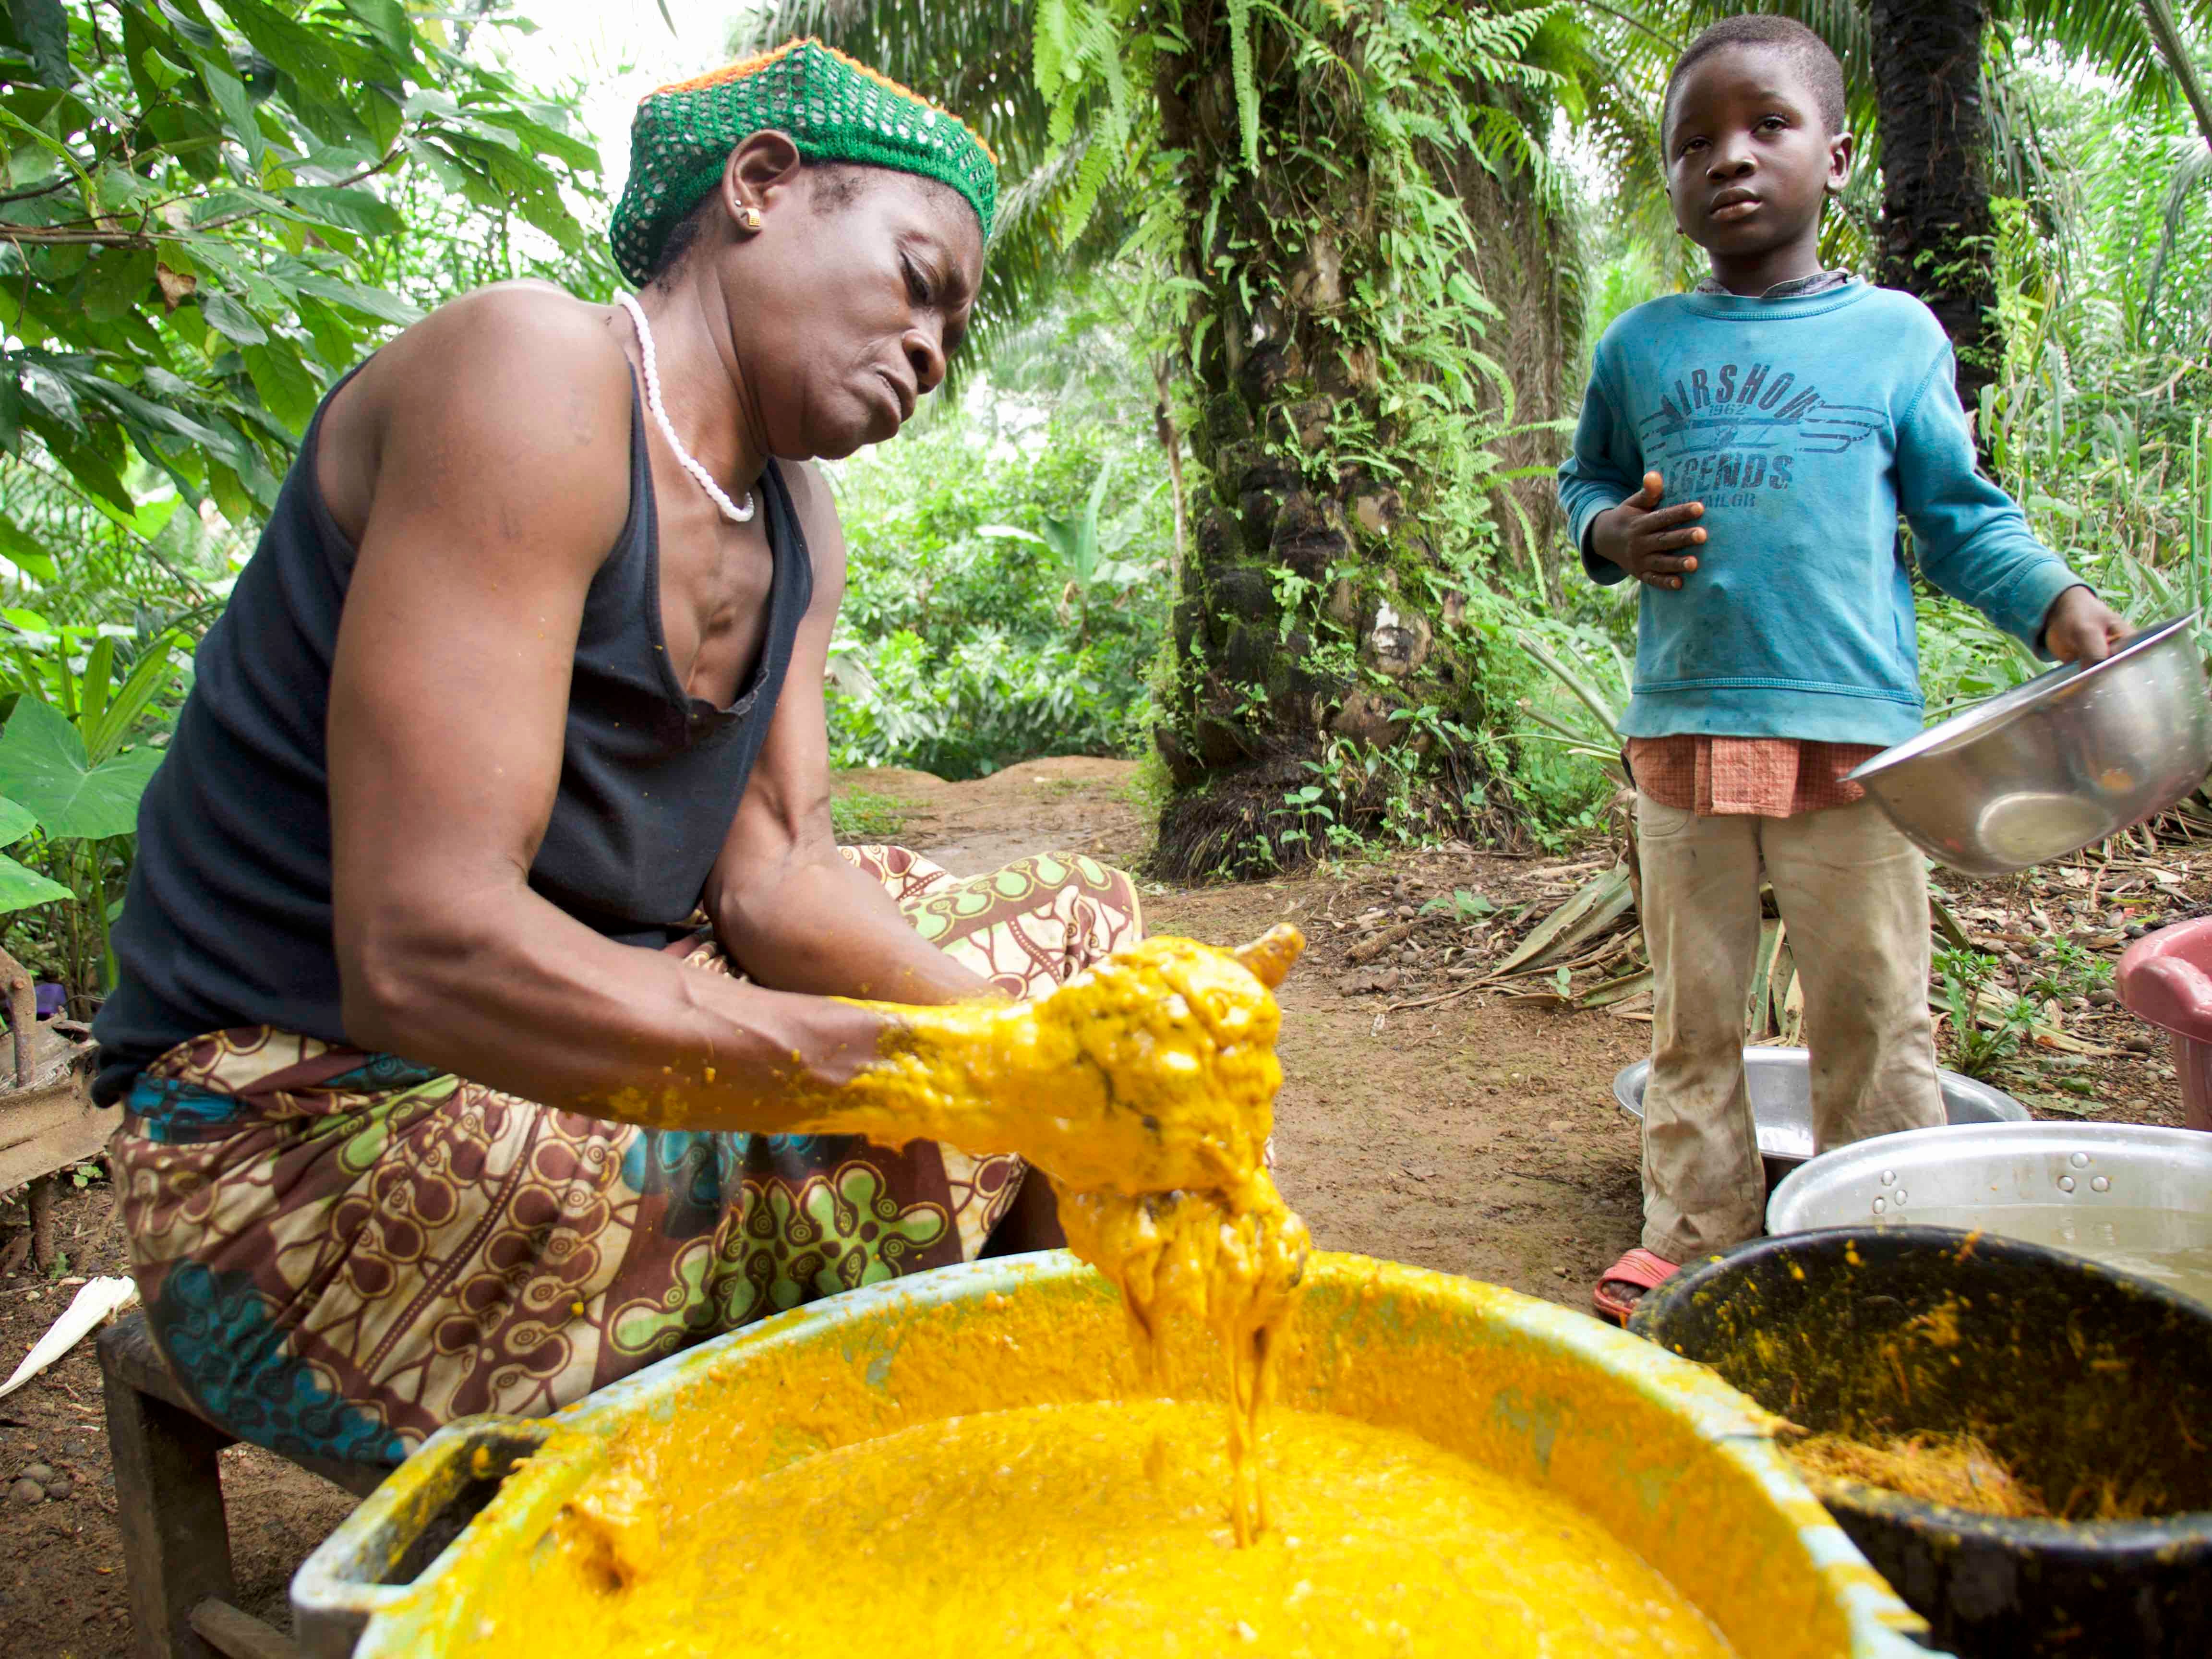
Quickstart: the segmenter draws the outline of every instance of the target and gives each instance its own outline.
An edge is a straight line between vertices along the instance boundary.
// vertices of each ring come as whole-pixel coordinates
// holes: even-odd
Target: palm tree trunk
[[[1287,32],[1266,8],[1249,9],[1253,62],[1267,150],[1256,173],[1244,167],[1224,4],[1186,0],[1182,16],[1188,52],[1161,53],[1155,74],[1166,149],[1178,152],[1187,228],[1182,271],[1204,290],[1182,336],[1183,369],[1198,394],[1189,507],[1192,538],[1170,628],[1174,673],[1156,737],[1175,788],[1164,811],[1155,863],[1164,874],[1258,873],[1304,863],[1323,850],[1332,821],[1359,828],[1383,812],[1382,788],[1300,800],[1329,749],[1419,756],[1434,802],[1480,800],[1481,779],[1470,757],[1446,753],[1403,714],[1428,706],[1480,724],[1463,596],[1449,591],[1422,519],[1430,503],[1419,467],[1395,468],[1401,436],[1383,410],[1376,351],[1365,334],[1356,285],[1383,264],[1359,89],[1336,64],[1358,65],[1362,8],[1300,10],[1328,35],[1334,64],[1299,64]],[[1335,433],[1356,424],[1365,462],[1337,455]]]
[[[1534,177],[1523,167],[1487,166],[1470,153],[1441,158],[1440,172],[1480,234],[1474,242],[1469,275],[1510,322],[1495,342],[1516,390],[1515,430],[1493,446],[1500,465],[1506,471],[1528,474],[1504,487],[1512,509],[1501,514],[1506,557],[1529,568],[1534,585],[1554,608],[1564,605],[1564,574],[1559,562],[1545,559],[1565,527],[1554,480],[1541,469],[1556,463],[1563,439],[1541,423],[1574,416],[1583,391],[1574,374],[1583,341],[1580,301],[1563,278],[1577,258],[1568,224],[1547,211]],[[1469,103],[1502,104],[1537,131],[1542,120],[1513,90],[1475,82],[1468,85]]]
[[[1175,405],[1169,362],[1164,358],[1155,358],[1153,364],[1156,392],[1155,419],[1156,434],[1166,459],[1170,481],[1173,531],[1170,580],[1174,589],[1180,590],[1186,561],[1187,528],[1187,493],[1182,459],[1183,439],[1173,416]]]
[[[1880,279],[1918,295],[1933,310],[1952,339],[1957,360],[1956,386],[1969,414],[1978,410],[1981,388],[1994,381],[2002,348],[1991,252],[1994,233],[1987,163],[1987,120],[1981,94],[1984,31],[1988,19],[1987,0],[1872,0],[1869,8],[1875,78],[1881,135],[1884,200]]]

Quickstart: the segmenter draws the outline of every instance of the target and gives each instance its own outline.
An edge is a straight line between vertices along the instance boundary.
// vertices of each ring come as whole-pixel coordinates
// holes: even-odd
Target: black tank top
[[[333,937],[325,733],[332,656],[356,552],[329,513],[316,478],[319,408],[255,551],[196,655],[196,677],[165,758],[141,804],[137,856],[113,942],[121,976],[94,1024],[101,1048],[95,1097],[117,1100],[147,1062],[178,1042],[215,1030],[262,1024],[344,1043]],[[811,562],[787,490],[772,462],[760,489],[774,563],[767,629],[751,679],[729,708],[690,698],[669,664],[661,622],[656,514],[642,419],[634,376],[629,509],[623,532],[591,582],[576,648],[558,793],[528,880],[538,893],[606,938],[660,948],[687,932],[771,720],[813,585]]]

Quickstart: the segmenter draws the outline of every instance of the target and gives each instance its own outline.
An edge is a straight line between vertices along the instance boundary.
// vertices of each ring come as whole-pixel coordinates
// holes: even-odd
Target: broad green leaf
[[[139,799],[162,757],[161,751],[143,747],[92,767],[77,730],[58,709],[27,693],[0,733],[0,793],[33,811],[50,838],[101,839],[134,832]]]
[[[447,119],[458,119],[461,113],[459,106],[451,94],[437,88],[418,88],[410,93],[402,106],[405,116],[411,119],[428,115]]]
[[[55,368],[42,361],[27,363],[23,376],[23,386],[32,399],[54,419],[81,431],[85,423],[75,394],[67,380]]]
[[[10,846],[32,832],[37,826],[36,816],[19,803],[0,797],[0,847]]]
[[[302,295],[296,302],[297,316],[313,337],[317,355],[325,368],[335,372],[350,367],[362,353],[354,332],[335,310],[319,300]]]
[[[11,0],[10,13],[18,36],[29,52],[40,80],[49,87],[60,88],[69,85],[72,77],[68,53],[67,19],[60,0]]]
[[[325,276],[313,271],[295,270],[288,274],[300,289],[340,306],[360,311],[380,320],[405,327],[420,319],[423,313],[407,301],[379,289]]]
[[[127,422],[137,422],[155,428],[172,432],[191,441],[225,452],[235,447],[234,441],[224,433],[149,399],[101,376],[88,374],[77,377],[78,390],[106,404]]]
[[[9,913],[73,896],[70,889],[0,853],[0,913]]]
[[[279,198],[262,191],[234,188],[211,191],[191,204],[191,222],[196,229],[221,228],[223,223],[262,214],[288,216],[292,212]],[[219,258],[218,250],[204,242],[197,245],[204,258]]]
[[[322,222],[369,236],[389,236],[404,234],[406,222],[395,210],[365,189],[322,186],[293,186],[279,192],[288,203]]]
[[[258,52],[279,70],[291,76],[309,99],[325,105],[339,97],[337,76],[342,58],[353,56],[343,49],[338,37],[328,34],[319,35],[258,0],[224,0],[224,8]]]
[[[0,551],[21,569],[46,582],[55,580],[59,570],[51,550],[6,514],[0,513]]]
[[[269,410],[295,432],[303,432],[315,409],[319,393],[319,381],[301,361],[296,349],[288,340],[261,346],[246,346],[242,354],[250,376]]]
[[[204,285],[195,296],[203,316],[210,326],[233,342],[240,345],[259,345],[268,342],[267,330],[243,307],[224,291]]]
[[[363,23],[389,52],[404,59],[414,55],[413,31],[400,0],[344,0],[345,9]]]
[[[105,252],[85,285],[82,304],[85,316],[97,323],[115,323],[130,316],[135,307],[147,301],[154,283],[155,259],[149,250],[111,251]]]
[[[267,147],[242,82],[225,66],[216,63],[214,52],[198,54],[201,77],[229,131],[246,148],[257,173],[264,164]]]
[[[88,491],[94,506],[104,513],[113,511],[127,514],[135,509],[135,500],[112,464],[104,453],[82,441],[78,434],[28,410],[26,423],[33,428],[83,490]]]

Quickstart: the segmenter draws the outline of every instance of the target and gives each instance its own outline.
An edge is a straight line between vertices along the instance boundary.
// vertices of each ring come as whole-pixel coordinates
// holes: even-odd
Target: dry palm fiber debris
[[[1816,1492],[1825,1484],[1850,1483],[1875,1486],[1910,1498],[1997,1518],[2103,1521],[2142,1519],[2167,1511],[2163,1495],[2153,1490],[2120,1488],[2110,1483],[2075,1490],[2055,1505],[1982,1437],[1971,1432],[1917,1432],[1861,1437],[1823,1432],[1787,1443],[1785,1449]]]
[[[1824,1481],[1850,1481],[1883,1488],[1908,1497],[2004,1518],[2048,1518],[2051,1513],[2039,1492],[2025,1482],[1979,1437],[1968,1433],[1915,1433],[1863,1441],[1840,1434],[1821,1433],[1790,1443],[1786,1449],[1800,1469],[1817,1486]]]

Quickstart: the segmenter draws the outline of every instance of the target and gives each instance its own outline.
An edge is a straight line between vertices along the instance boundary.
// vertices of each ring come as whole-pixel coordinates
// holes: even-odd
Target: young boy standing
[[[1899,552],[1898,514],[1910,522],[1921,573],[2048,657],[2102,659],[2127,626],[2033,536],[2016,504],[1979,473],[1944,330],[1917,299],[1820,268],[1817,238],[1824,202],[1847,180],[1851,157],[1840,64],[1802,24],[1761,15],[1728,19],[1699,35],[1673,69],[1661,114],[1669,197],[1680,230],[1709,252],[1712,275],[1693,292],[1650,301],[1618,319],[1599,343],[1572,454],[1559,471],[1561,499],[1594,580],[1642,582],[1636,686],[1622,728],[1636,790],[1644,929],[1656,975],[1655,1048],[1643,1123],[1644,1239],[1596,1286],[1598,1310],[1619,1320],[1680,1264],[1758,1235],[1766,1196],[1741,1056],[1742,1022],[1759,932],[1761,868],[1772,884],[1805,989],[1815,1138],[1820,1148],[1943,1121],[1928,1004],[1929,913],[1923,858],[1845,776],[1858,763],[1919,731],[1922,714],[1911,576]]]

